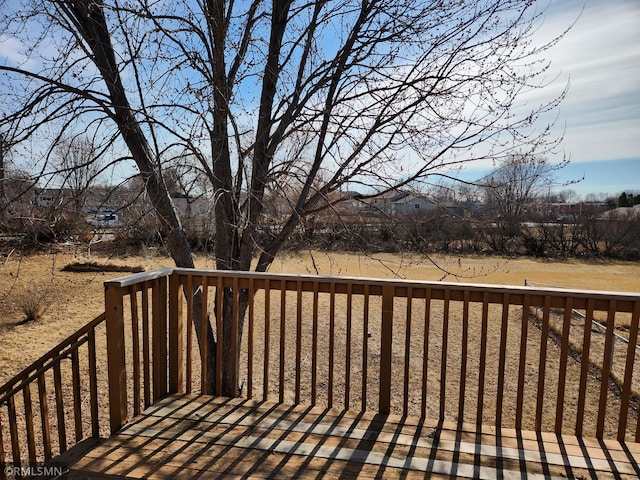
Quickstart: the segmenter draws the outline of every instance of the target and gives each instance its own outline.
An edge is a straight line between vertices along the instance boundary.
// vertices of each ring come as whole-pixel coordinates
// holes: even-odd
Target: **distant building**
[[[35,188],[33,192],[33,203],[40,207],[48,208],[57,205],[62,205],[72,200],[73,194],[72,190],[68,188]]]
[[[393,204],[408,196],[408,193],[395,191],[391,191],[368,198],[362,199],[361,202],[365,211],[376,213],[382,213],[391,214],[394,209]]]
[[[170,195],[175,207],[182,219],[189,219],[198,218],[203,216],[212,215],[213,204],[206,199],[205,197],[201,196],[194,197],[184,193],[178,192],[171,192]]]
[[[469,203],[460,204],[453,202],[445,202],[435,201],[425,196],[405,192],[391,191],[374,197],[366,198],[359,198],[358,201],[365,211],[375,213],[382,213],[392,216],[412,215],[431,216],[437,211],[441,211],[443,215],[451,215],[461,217],[476,217],[481,215],[479,206],[474,203]]]
[[[399,199],[392,201],[387,204],[388,208],[388,212],[392,215],[409,215],[424,214],[435,210],[438,206],[433,202],[425,198],[412,195],[407,195]]]

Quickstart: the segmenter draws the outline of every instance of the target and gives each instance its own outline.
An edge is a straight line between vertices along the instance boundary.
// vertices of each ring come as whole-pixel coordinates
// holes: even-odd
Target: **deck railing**
[[[194,327],[210,324],[217,339],[223,332],[222,308],[215,308],[225,294],[234,300],[231,330],[235,339],[244,318],[243,341],[233,341],[231,359],[225,364],[220,349],[216,349],[215,378],[221,380],[223,368],[231,368],[240,395],[255,399],[414,416],[521,429],[640,442],[638,395],[640,391],[640,356],[637,349],[640,314],[640,294],[466,284],[171,269],[164,269],[105,282],[105,315],[100,316],[0,388],[0,464],[45,461],[85,438],[108,434],[103,424],[108,420],[112,434],[162,396],[174,392],[203,393],[208,372],[207,351],[198,347]],[[613,347],[614,334],[622,332],[629,341],[626,347]],[[590,328],[593,318],[607,327],[603,334]],[[247,298],[246,315],[241,319],[240,298]],[[198,300],[205,308],[195,308]],[[571,314],[575,310],[586,318]]]
[[[201,393],[208,366],[197,345],[193,324],[211,322],[216,338],[222,330],[222,309],[215,309],[215,301],[222,302],[224,288],[237,303],[243,291],[248,299],[242,341],[233,343],[232,365],[225,365],[219,348],[215,377],[221,380],[223,368],[231,368],[242,395],[250,398],[444,419],[455,421],[640,442],[637,398],[640,391],[640,357],[636,349],[640,311],[640,295],[634,294],[433,282],[418,282],[176,269],[155,274],[154,282],[166,282],[169,310],[162,309],[153,325],[153,338],[165,338],[169,341],[153,344],[154,381],[140,381],[140,348],[141,337],[144,357],[145,333],[133,335],[132,361],[120,356],[111,379],[119,382],[119,400],[112,396],[112,429],[127,419],[124,372],[132,364],[134,415],[142,397],[148,398],[151,387],[154,399],[170,391]],[[124,313],[121,298],[132,298],[141,280],[148,284],[148,274],[107,283],[107,293],[118,299],[115,311]],[[616,326],[624,326],[632,348],[611,350]],[[607,327],[603,335],[583,327],[599,317]],[[206,306],[199,318],[193,319],[194,295],[199,295]],[[117,313],[117,326],[108,328],[109,333],[122,337],[124,314]],[[233,336],[240,330],[240,307],[234,305]],[[132,323],[136,329],[139,299],[130,305]],[[572,310],[581,311],[587,321],[574,318]],[[161,297],[155,305],[165,305]]]
[[[99,391],[107,392],[106,368],[102,373],[98,366],[98,351],[103,355],[107,352],[97,341],[97,336],[101,333],[104,344],[104,315],[103,313],[32,364],[0,388],[0,478],[7,478],[13,467],[19,478],[23,465],[37,466],[66,451],[68,447],[90,437],[99,437],[101,423],[99,405],[107,406],[99,397]],[[108,409],[102,408],[103,418],[107,418]]]

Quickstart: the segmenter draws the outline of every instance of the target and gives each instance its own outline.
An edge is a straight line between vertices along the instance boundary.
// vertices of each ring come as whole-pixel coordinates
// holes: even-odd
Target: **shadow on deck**
[[[68,465],[67,479],[137,478],[161,479],[226,478],[474,478],[639,478],[640,445],[553,434],[482,427],[396,416],[329,410],[301,405],[293,406],[247,400],[187,395],[171,395],[151,406],[114,436],[98,443],[79,445],[57,461]]]

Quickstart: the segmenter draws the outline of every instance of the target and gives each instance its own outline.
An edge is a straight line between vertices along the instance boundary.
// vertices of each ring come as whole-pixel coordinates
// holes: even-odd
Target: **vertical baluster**
[[[591,365],[590,358],[591,337],[594,306],[594,301],[591,297],[587,302],[587,307],[583,330],[583,344],[581,358],[581,368],[579,389],[578,398],[575,432],[577,436],[583,436],[585,406],[590,365]]]
[[[295,370],[296,368],[295,387],[295,404],[299,404],[301,400],[301,368],[302,332],[302,303],[303,299],[302,294],[302,283],[299,279],[296,283],[296,357]]]
[[[248,325],[248,358],[247,362],[248,368],[247,393],[248,398],[253,398],[253,373],[254,351],[254,328],[255,314],[254,310],[255,294],[254,278],[249,278],[248,283],[248,319],[247,317]]]
[[[118,285],[110,285],[106,281],[105,302],[106,328],[107,340],[107,351],[109,391],[110,425],[111,434],[117,432],[127,420],[127,384],[124,329],[124,309],[123,304],[124,290]]]
[[[157,279],[153,280],[152,305],[153,339],[153,351],[154,355],[153,362],[154,390],[153,394],[156,401],[167,393],[168,389],[168,361],[167,363],[168,349],[167,318],[167,277],[162,277]]]
[[[569,352],[569,340],[573,301],[572,297],[568,296],[565,300],[564,312],[562,330],[562,336],[560,360],[556,406],[555,432],[559,434],[562,432],[562,428],[564,408],[564,402],[566,383],[566,374]]]
[[[140,369],[139,324],[137,294],[137,289],[132,287],[130,294],[131,326],[132,324],[132,342],[133,364],[132,370],[133,376],[133,411],[134,415],[139,415],[141,411],[140,378]]]
[[[630,402],[631,393],[631,389],[637,345],[638,334],[640,319],[640,302],[635,302],[630,325],[629,336],[629,341],[627,344],[627,351],[624,378],[622,390],[621,407],[619,419],[617,439],[621,442],[625,442],[627,423],[627,419]],[[637,437],[634,441],[638,442]]]
[[[216,395],[220,396],[222,393],[222,382],[223,370],[222,361],[223,363],[222,355],[223,351],[222,340],[224,338],[223,331],[224,290],[223,277],[216,277],[216,339],[217,343],[216,356]]]
[[[143,350],[143,377],[144,403],[145,409],[151,405],[151,390],[150,367],[151,363],[150,346],[151,339],[150,339],[149,316],[149,282],[145,281],[142,285],[142,318]]]
[[[21,459],[20,444],[18,432],[17,418],[16,414],[15,399],[13,395],[7,399],[9,425],[12,451],[12,460],[14,466],[21,466]]]
[[[539,358],[539,365],[537,391],[535,429],[537,431],[542,431],[542,418],[545,390],[545,381],[546,365],[547,345],[549,337],[549,321],[551,297],[546,296],[544,300],[542,327],[541,340]]]
[[[509,313],[510,298],[509,293],[503,293],[502,312],[501,331],[499,353],[498,378],[497,390],[496,413],[496,426],[501,428],[502,424],[503,401],[504,397],[504,387],[506,362],[507,336]]]
[[[29,461],[30,466],[35,466],[37,463],[35,444],[34,419],[33,418],[33,409],[31,397],[31,391],[30,384],[26,384],[23,389],[23,395],[25,418],[26,436]]]
[[[239,296],[239,286],[238,279],[235,275],[232,280],[232,304],[231,347],[232,384],[234,389],[235,396],[238,396],[239,378],[239,361],[240,357],[239,352],[240,319]]]
[[[263,385],[263,401],[268,400],[269,381],[270,343],[270,280],[265,278],[264,319],[265,324],[264,327],[264,362]]]
[[[524,391],[526,372],[527,335],[529,326],[529,318],[530,298],[530,294],[525,294],[523,300],[521,324],[521,333],[519,357],[518,382],[516,409],[516,416],[515,425],[516,429],[522,429],[522,424],[524,396]]]
[[[311,405],[315,407],[317,400],[317,373],[318,333],[318,315],[319,297],[318,288],[319,290],[318,282],[314,281],[313,284],[313,293],[312,332],[312,364]]]
[[[613,347],[615,324],[616,300],[610,300],[608,312],[605,339],[605,347],[601,380],[596,433],[596,438],[603,438],[604,432],[607,404],[608,387],[612,364],[612,360],[611,356]]]
[[[346,323],[346,336],[345,381],[345,400],[344,408],[348,411],[350,404],[351,376],[351,348],[352,326],[352,290],[353,286],[350,282],[347,286],[347,295],[346,302],[347,300]]]
[[[38,377],[38,391],[41,423],[44,457],[45,461],[51,460],[52,455],[49,419],[48,402],[46,385],[45,372],[42,372]],[[0,457],[0,466],[4,460]]]
[[[426,289],[425,297],[424,318],[423,347],[423,359],[422,382],[421,413],[422,418],[426,417],[427,396],[429,356],[429,337],[431,313],[430,311],[431,307],[431,300],[432,292],[430,287]]]
[[[334,376],[335,332],[335,283],[331,280],[330,287],[330,302],[329,325],[329,350],[328,373],[328,408],[332,408],[333,404]]]
[[[152,359],[152,372],[153,394],[152,398],[154,402],[163,396],[165,392],[162,383],[162,363],[161,359],[162,355],[162,343],[166,343],[166,334],[163,336],[163,328],[159,321],[158,309],[160,308],[158,299],[159,287],[159,282],[155,279],[151,281],[151,311]]]
[[[59,449],[60,453],[64,453],[67,449],[66,432],[66,427],[61,378],[60,362],[56,362],[53,367],[54,373],[54,387],[56,403],[56,410],[58,431]]]
[[[192,347],[193,349],[193,321],[194,323],[193,312],[194,291],[193,282],[193,276],[189,273],[186,279],[185,295],[187,300],[187,306],[186,323],[183,328],[186,328],[186,378],[185,393],[190,394],[192,390],[193,370]],[[182,299],[179,295],[176,299],[175,297],[171,300],[182,303]],[[183,318],[180,318],[178,323],[182,326],[183,322]],[[203,338],[206,344],[206,334]],[[178,348],[182,348],[181,343]]]
[[[379,399],[379,413],[386,414],[390,413],[391,395],[392,350],[393,346],[393,324],[395,287],[388,285],[382,286],[382,311],[380,341],[380,376]]]
[[[469,317],[469,291],[465,289],[463,299],[463,309],[462,328],[461,351],[460,385],[459,396],[458,423],[462,423],[464,420],[465,397],[466,389],[467,362],[468,352]]]
[[[441,369],[440,386],[440,401],[439,418],[445,418],[446,396],[447,365],[448,347],[448,331],[450,307],[450,290],[446,289],[444,293],[444,305],[442,331]]]
[[[361,411],[367,411],[367,390],[368,368],[368,351],[369,329],[369,300],[370,296],[369,288],[368,284],[364,286],[363,301],[363,337],[362,360],[362,388]]]
[[[410,380],[409,382],[411,351],[411,339],[412,317],[413,288],[409,287],[407,290],[405,322],[404,361],[404,379],[403,402],[403,415],[408,415],[409,403],[409,394]]]
[[[286,295],[287,289],[286,284],[286,280],[280,280],[280,329],[279,368],[279,402],[284,404],[285,376],[285,351],[286,323]]]
[[[80,369],[79,362],[78,347],[76,347],[71,351],[72,373],[72,378],[74,407],[75,440],[77,444],[83,437],[82,412],[81,386],[80,379]]]
[[[214,393],[207,387],[208,369],[208,357],[209,353],[208,348],[208,329],[210,325],[208,313],[208,277],[203,274],[201,288],[202,293],[201,300],[201,312],[200,325],[201,337],[200,350],[201,372],[201,394],[207,394]]]
[[[480,350],[479,368],[478,389],[478,400],[476,418],[476,422],[479,426],[483,421],[484,396],[487,350],[488,326],[488,318],[489,296],[488,292],[483,292],[482,309],[481,327]]]
[[[95,327],[89,330],[88,335],[88,358],[89,378],[91,419],[92,431],[92,436],[96,438],[100,437],[98,411],[98,397],[97,374],[96,342],[95,335]]]

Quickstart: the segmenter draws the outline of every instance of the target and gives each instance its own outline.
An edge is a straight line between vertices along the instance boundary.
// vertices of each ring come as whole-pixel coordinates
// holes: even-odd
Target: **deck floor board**
[[[291,406],[240,399],[231,399],[186,395],[173,395],[156,403],[127,425],[116,435],[102,441],[71,463],[67,478],[149,478],[153,479],[210,478],[382,478],[389,480],[404,478],[528,478],[639,478],[640,445],[554,435],[493,428],[365,413],[343,412],[300,405]]]

